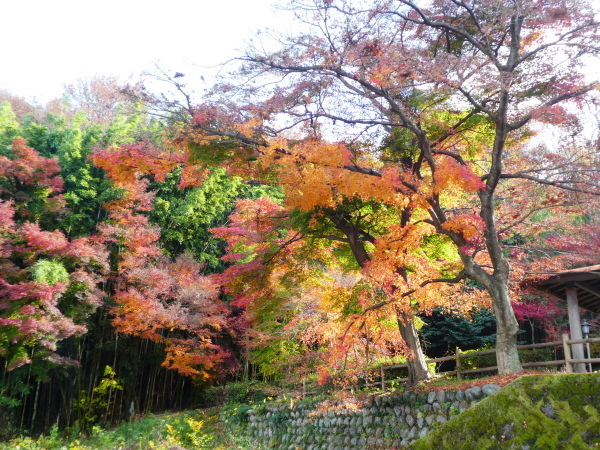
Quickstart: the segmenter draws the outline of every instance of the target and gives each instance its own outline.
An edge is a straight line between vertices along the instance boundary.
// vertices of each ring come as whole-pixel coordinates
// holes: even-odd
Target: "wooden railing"
[[[582,344],[600,342],[600,338],[576,339],[569,339],[568,334],[562,334],[562,340],[537,344],[533,344],[517,346],[517,350],[537,349],[542,348],[563,346],[564,359],[557,360],[530,362],[520,364],[524,368],[554,366],[563,366],[566,373],[573,373],[575,364],[585,364],[600,363],[600,358],[576,359],[572,359],[570,346],[576,344]],[[461,363],[461,359],[492,354],[496,353],[495,349],[486,350],[477,352],[462,353],[458,347],[454,355],[426,360],[426,364],[439,363],[455,360],[456,364],[455,370],[451,371],[438,372],[449,376],[456,375],[457,379],[461,380],[463,375],[487,372],[497,372],[498,366],[481,367],[474,369],[462,369]],[[395,365],[385,366],[380,366],[379,371],[379,381],[344,387],[343,389],[360,389],[370,387],[379,387],[383,393],[386,389],[386,385],[408,382],[408,378],[398,378],[386,380],[386,371],[397,369],[407,369],[408,363]],[[308,391],[306,379],[302,384],[302,398],[318,393],[320,391]]]

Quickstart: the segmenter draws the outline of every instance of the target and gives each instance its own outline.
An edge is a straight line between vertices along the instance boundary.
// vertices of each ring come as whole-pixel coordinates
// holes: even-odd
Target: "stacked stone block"
[[[463,390],[431,392],[427,394],[406,393],[397,395],[374,396],[361,400],[354,398],[335,401],[307,402],[284,405],[274,405],[248,411],[248,433],[257,443],[273,448],[293,450],[339,450],[403,448],[468,408],[483,398],[496,392],[501,387],[489,384],[482,387],[478,386]]]

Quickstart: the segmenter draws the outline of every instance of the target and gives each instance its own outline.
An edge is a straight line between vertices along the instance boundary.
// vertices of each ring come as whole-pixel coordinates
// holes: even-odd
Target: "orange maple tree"
[[[552,3],[499,1],[487,6],[449,0],[435,0],[424,5],[410,0],[391,2],[373,1],[361,6],[334,1],[294,7],[305,22],[316,25],[308,32],[280,38],[280,50],[266,52],[263,47],[252,47],[242,59],[245,64],[239,76],[244,77],[248,95],[259,93],[261,101],[231,108],[234,88],[227,84],[214,91],[213,102],[189,110],[191,119],[178,141],[207,154],[219,144],[226,145],[227,153],[218,153],[237,167],[248,167],[258,158],[258,177],[268,182],[279,182],[286,188],[289,208],[331,211],[348,200],[375,201],[394,208],[397,222],[376,238],[346,216],[320,212],[336,226],[364,269],[388,295],[379,307],[392,306],[402,315],[401,326],[410,329],[410,310],[415,303],[424,304],[436,297],[430,285],[443,286],[445,282],[476,281],[490,296],[497,322],[497,361],[501,374],[521,370],[516,347],[517,323],[511,305],[511,284],[514,276],[502,240],[517,224],[525,225],[532,208],[510,212],[502,197],[504,188],[528,189],[528,185],[598,195],[598,186],[587,171],[551,164],[550,151],[544,161],[535,157],[535,147],[525,145],[535,123],[567,129],[580,119],[562,106],[569,102],[582,103],[599,85],[587,82],[580,69],[588,56],[595,55],[598,26],[588,1],[562,0]],[[453,268],[436,268],[416,256],[427,235],[451,242],[458,256]],[[386,135],[387,148],[356,144],[370,131],[371,143]],[[566,204],[564,196],[546,196],[546,209]],[[506,161],[516,149],[529,154],[515,165]],[[323,136],[346,136],[347,143],[326,143]],[[416,364],[417,378],[428,376],[422,360]],[[419,352],[418,337],[413,333],[412,351]],[[271,83],[272,77],[281,76],[279,83]]]
[[[345,257],[345,263],[334,255],[343,250],[340,246],[318,237],[308,229],[299,227],[299,222],[285,205],[280,205],[267,198],[239,200],[227,226],[212,229],[213,234],[228,241],[227,254],[222,258],[233,264],[222,273],[211,276],[232,297],[231,304],[243,312],[247,357],[261,368],[264,373],[284,373],[293,376],[319,370],[324,381],[325,374],[335,373],[353,376],[360,372],[378,356],[406,353],[397,330],[386,316],[387,312],[380,308],[364,318],[357,313],[380,298],[358,272],[356,263]]]
[[[172,262],[162,255],[158,242],[161,231],[150,224],[146,213],[151,210],[154,193],[148,190],[148,175],[160,181],[182,161],[182,155],[157,150],[148,144],[142,143],[137,145],[99,151],[92,156],[94,163],[105,170],[116,188],[122,190],[118,198],[104,203],[109,219],[98,227],[99,239],[112,250],[112,298],[116,304],[111,310],[116,331],[165,344],[166,356],[162,366],[202,380],[220,376],[232,369],[234,364],[230,352],[216,342],[218,337],[228,333],[228,308],[218,297],[218,288],[208,277],[200,275],[203,266],[184,254]]]

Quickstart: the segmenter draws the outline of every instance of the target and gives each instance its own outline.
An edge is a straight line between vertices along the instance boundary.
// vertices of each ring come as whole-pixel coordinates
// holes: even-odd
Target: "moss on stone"
[[[600,444],[600,415],[598,409],[600,402],[600,376],[595,374],[566,374],[564,375],[538,375],[524,376],[510,384],[494,395],[486,398],[414,443],[410,448],[416,449],[447,448],[457,449],[536,448],[582,448]]]

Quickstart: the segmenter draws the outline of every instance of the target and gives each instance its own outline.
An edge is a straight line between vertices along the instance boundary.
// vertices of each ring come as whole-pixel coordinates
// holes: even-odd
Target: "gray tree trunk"
[[[398,325],[403,339],[413,354],[407,357],[409,385],[414,385],[419,382],[431,378],[431,374],[428,369],[424,354],[421,348],[419,336],[415,327],[413,317],[404,313],[397,308],[396,311]]]
[[[519,372],[522,368],[517,350],[517,334],[519,330],[519,326],[517,321],[510,301],[510,297],[507,284],[501,283],[492,283],[491,289],[488,289],[492,298],[497,327],[496,342],[496,354],[498,370],[500,374]]]

